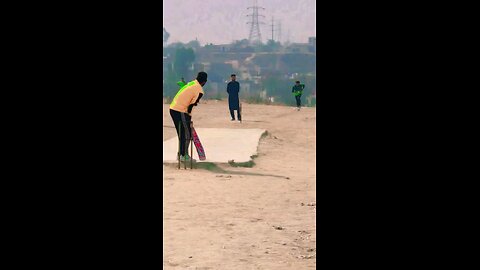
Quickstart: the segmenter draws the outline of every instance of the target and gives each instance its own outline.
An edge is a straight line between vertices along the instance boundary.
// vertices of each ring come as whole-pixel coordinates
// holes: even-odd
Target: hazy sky
[[[170,35],[168,43],[179,41],[186,43],[197,38],[202,45],[209,43],[220,44],[229,43],[235,40],[248,39],[250,27],[247,23],[251,17],[247,17],[251,10],[246,8],[253,5],[253,0],[163,0],[163,25]],[[266,16],[258,18],[266,24],[259,26],[263,43],[271,38],[272,15],[274,19],[275,30],[278,21],[281,21],[281,41],[299,42],[306,43],[309,36],[316,36],[316,4],[315,0],[257,0],[259,6],[264,7],[265,10],[260,9],[259,14]]]

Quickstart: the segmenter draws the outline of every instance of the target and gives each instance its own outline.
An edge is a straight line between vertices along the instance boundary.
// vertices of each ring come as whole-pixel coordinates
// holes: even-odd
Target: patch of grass
[[[252,161],[254,160],[251,160],[247,162],[241,162],[237,163],[232,160],[231,160],[227,162],[231,165],[229,166],[236,167],[244,167],[251,168],[256,164]]]
[[[200,169],[204,169],[212,172],[219,173],[226,173],[226,171],[225,170],[221,168],[217,165],[211,162],[200,162],[198,163],[194,163],[194,167]]]
[[[234,160],[229,160],[228,163],[230,166],[235,167],[240,167],[253,168],[251,167],[255,166],[255,162],[252,160],[258,157],[258,154],[253,154],[255,155],[250,156],[251,160],[246,162],[234,162]]]

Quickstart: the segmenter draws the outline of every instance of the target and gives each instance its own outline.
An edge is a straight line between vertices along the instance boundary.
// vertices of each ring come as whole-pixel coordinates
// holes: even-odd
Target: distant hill
[[[240,40],[248,37],[250,25],[247,24],[249,17],[245,16],[252,11],[246,8],[253,5],[253,0],[246,0],[242,1],[234,0],[206,0],[202,1],[194,0],[163,0],[163,25],[170,34],[169,43],[179,41],[184,43],[198,38],[198,41],[203,45],[207,43],[222,44],[229,43],[233,40]],[[261,19],[266,23],[261,26],[262,41],[265,42],[271,38],[271,19],[273,14],[275,21],[279,20],[282,22],[281,29],[281,41],[285,42],[289,36],[290,42],[307,42],[309,36],[316,36],[315,15],[315,0],[258,0],[258,5],[266,8],[258,12],[266,17]]]

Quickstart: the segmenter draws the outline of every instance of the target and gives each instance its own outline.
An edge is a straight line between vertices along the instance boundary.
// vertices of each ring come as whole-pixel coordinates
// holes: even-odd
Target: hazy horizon
[[[247,23],[250,18],[246,16],[251,13],[251,9],[246,8],[253,5],[253,0],[236,1],[232,0],[163,0],[163,26],[170,35],[167,43],[180,42],[184,43],[197,39],[203,46],[207,43],[222,44],[230,43],[234,40],[248,39],[250,27]],[[272,15],[274,18],[274,25],[276,30],[277,24],[281,20],[281,33],[280,42],[288,41],[306,43],[311,36],[316,36],[316,5],[315,0],[257,0],[258,4],[266,10],[259,9],[259,14],[266,16],[258,18],[266,24],[259,25],[263,43],[272,37],[271,29]],[[278,41],[278,36],[274,33],[274,39]]]

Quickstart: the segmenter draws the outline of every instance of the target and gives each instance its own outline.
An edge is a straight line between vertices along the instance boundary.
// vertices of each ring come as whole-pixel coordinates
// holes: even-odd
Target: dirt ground
[[[251,168],[233,167],[228,164],[221,164],[217,167],[206,169],[178,170],[175,165],[163,165],[163,269],[276,269],[312,269],[316,267],[316,184],[315,180],[316,170],[316,119],[316,108],[303,108],[300,112],[292,107],[250,104],[242,104],[243,114],[243,123],[231,122],[227,102],[223,101],[207,100],[195,107],[192,119],[196,127],[211,128],[260,128],[268,130],[268,135],[260,140],[258,148],[258,157],[254,158],[255,165]],[[163,141],[177,136],[169,112],[168,104],[164,104],[163,113],[164,120],[163,133]]]

